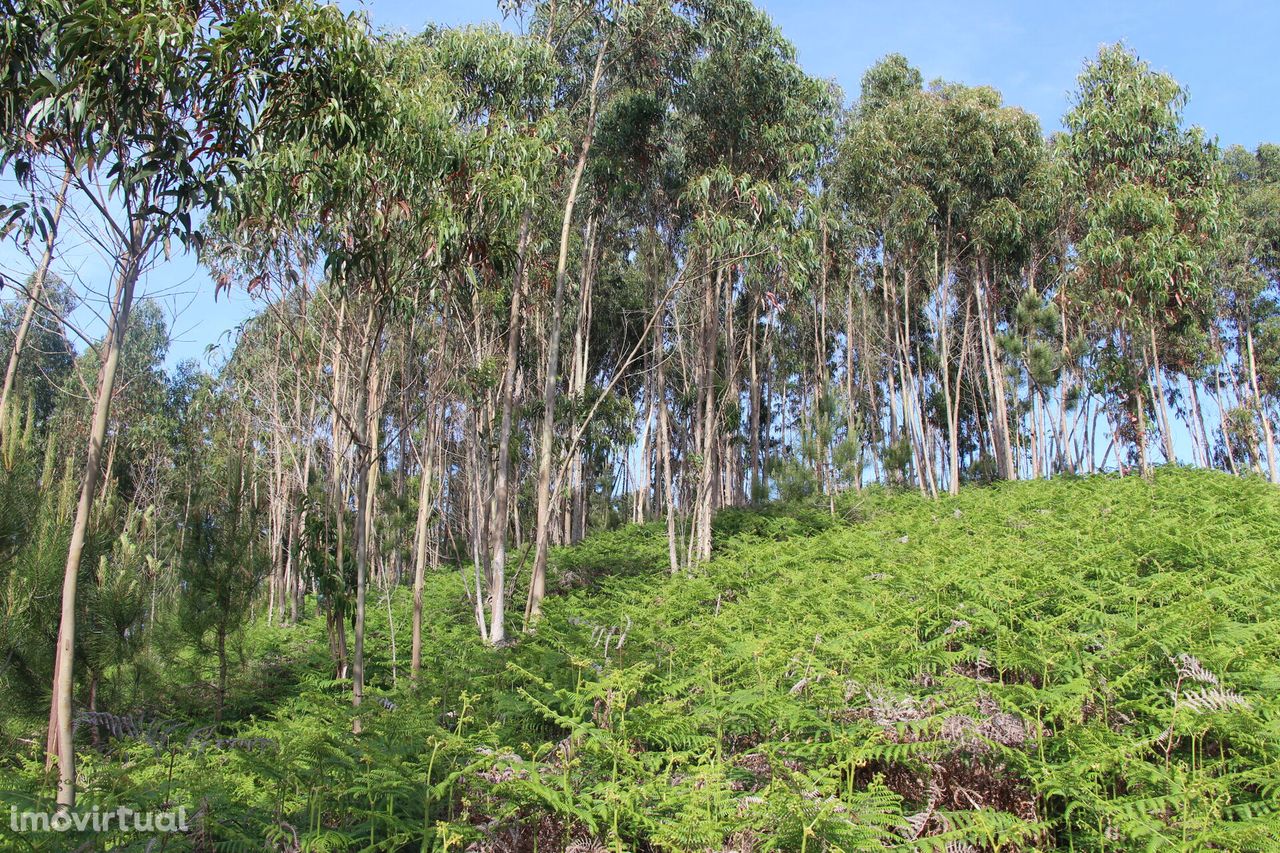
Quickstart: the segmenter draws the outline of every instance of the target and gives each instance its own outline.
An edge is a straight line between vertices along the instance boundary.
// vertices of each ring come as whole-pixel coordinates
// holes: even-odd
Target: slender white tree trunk
[[[76,794],[76,774],[74,745],[72,735],[73,711],[72,702],[77,588],[79,571],[100,471],[102,450],[109,420],[110,407],[142,256],[145,250],[142,222],[137,220],[131,223],[129,244],[119,261],[111,327],[103,346],[103,355],[89,436],[82,483],[65,564],[51,712],[50,751],[57,754],[59,778],[57,800],[60,809],[67,810],[74,806]]]
[[[599,86],[608,45],[607,37],[597,55],[590,86],[587,121],[574,170],[571,177],[563,211],[544,379],[543,416],[540,432],[539,458],[536,501],[537,509],[535,556],[526,611],[526,622],[530,623],[538,618],[545,593],[546,571],[551,531],[551,489],[552,449],[564,291],[573,212],[594,135]],[[490,641],[497,643],[502,639],[500,626],[494,626]]]
[[[1271,482],[1280,484],[1280,477],[1276,455],[1276,444],[1270,422],[1259,391],[1252,329],[1251,324],[1246,327],[1246,350],[1248,358],[1249,376],[1253,397],[1262,425],[1268,463],[1268,469]]]

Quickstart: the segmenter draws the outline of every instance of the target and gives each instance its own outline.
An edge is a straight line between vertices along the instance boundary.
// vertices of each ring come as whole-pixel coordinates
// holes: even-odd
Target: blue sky
[[[1008,102],[1038,115],[1046,131],[1058,129],[1081,65],[1103,43],[1124,40],[1155,67],[1169,73],[1190,90],[1186,120],[1202,126],[1225,145],[1280,141],[1280,116],[1277,112],[1280,70],[1275,54],[1280,41],[1280,5],[1242,3],[1171,3],[1082,0],[1070,3],[998,2],[986,0],[965,3],[925,2],[880,3],[790,2],[770,1],[762,4],[798,50],[800,61],[811,74],[837,80],[849,98],[856,94],[862,73],[878,58],[889,52],[903,52],[926,77],[997,87]],[[148,275],[145,291],[161,297],[174,317],[170,365],[186,358],[204,359],[205,347],[226,339],[224,334],[252,312],[254,304],[241,294],[214,300],[212,284],[190,257],[177,257]],[[502,21],[495,0],[440,2],[434,0],[341,0],[346,9],[365,9],[375,26],[413,31],[430,22],[452,25]],[[6,250],[0,262],[9,273],[18,272],[24,261]],[[80,260],[88,274],[97,264]]]
[[[1149,2],[1078,0],[1074,2],[926,2],[866,3],[769,0],[759,3],[798,49],[800,61],[809,73],[838,81],[850,98],[856,95],[862,73],[882,55],[900,51],[922,70],[925,78],[996,86],[1010,103],[1039,115],[1047,132],[1058,128],[1082,64],[1101,44],[1124,40],[1155,67],[1171,74],[1191,91],[1186,118],[1220,137],[1223,144],[1255,145],[1280,139],[1280,119],[1276,111],[1280,82],[1280,4],[1230,2]],[[400,0],[341,1],[344,8],[365,10],[376,26],[413,31],[430,21],[453,25],[503,21],[492,0],[447,2]]]

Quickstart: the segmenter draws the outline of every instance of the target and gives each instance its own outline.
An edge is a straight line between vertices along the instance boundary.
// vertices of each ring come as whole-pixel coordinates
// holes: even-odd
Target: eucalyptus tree
[[[1074,290],[1082,305],[1094,318],[1103,343],[1101,366],[1105,383],[1117,397],[1115,436],[1133,445],[1141,471],[1149,468],[1147,441],[1149,414],[1154,411],[1161,424],[1166,458],[1174,459],[1163,377],[1165,353],[1181,339],[1204,333],[1213,317],[1213,289],[1209,273],[1219,250],[1223,220],[1223,178],[1215,148],[1199,128],[1184,129],[1180,116],[1187,94],[1170,76],[1156,71],[1121,44],[1104,47],[1082,72],[1074,105],[1067,115],[1063,150],[1071,173],[1071,188],[1079,206],[1072,236],[1081,284]]]
[[[299,507],[316,463],[316,424],[324,379],[318,358],[312,356],[316,339],[326,333],[328,314],[295,298],[288,298],[239,326],[232,350],[219,372],[226,398],[221,417],[245,423],[250,448],[261,449],[260,482],[266,494],[267,550],[270,564],[267,595],[267,622],[293,622],[297,617],[305,581],[300,564],[299,542],[303,511]],[[270,271],[275,280],[297,276],[297,291],[305,291],[313,277],[312,265],[301,245],[295,244],[291,265]],[[224,250],[212,238],[203,246],[206,263]],[[180,488],[191,502],[196,478]],[[295,323],[304,329],[301,342],[289,333]],[[337,601],[326,597],[324,605],[330,610]],[[275,286],[266,284],[265,275],[259,282],[263,290]],[[311,307],[310,323],[300,319]]]
[[[25,306],[21,320],[15,332],[0,394],[0,441],[2,441],[8,412],[9,401],[17,376],[19,364],[29,331],[38,311],[43,305],[45,284],[49,277],[57,240],[57,231],[71,178],[71,173],[69,169],[64,174],[47,220],[42,220],[45,232],[44,245],[39,262],[24,290]]]
[[[585,405],[593,344],[599,341],[591,330],[602,317],[595,312],[597,286],[612,249],[624,257],[633,245],[625,223],[636,215],[651,215],[656,172],[664,143],[654,135],[681,77],[689,48],[688,21],[669,0],[644,0],[625,4],[541,3],[533,8],[534,34],[548,43],[559,66],[558,85],[546,108],[568,124],[563,131],[574,155],[557,173],[556,254],[543,350],[535,491],[535,544],[526,616],[530,622],[538,616],[545,591],[547,557],[554,538],[573,540],[581,535],[586,511],[587,446],[593,425],[612,389],[625,387],[630,364],[641,351],[626,333],[600,343],[619,357],[612,377],[590,405]],[[560,376],[566,293],[575,246],[579,260],[576,322],[569,348],[570,365],[567,377]],[[559,466],[555,463],[557,417],[573,414]],[[588,208],[578,241],[574,211]],[[571,404],[560,406],[562,383],[567,389]],[[602,137],[605,150],[596,155],[597,136]],[[558,506],[564,506],[559,520],[554,518]],[[619,171],[624,162],[635,169]],[[623,330],[635,328],[623,320]]]
[[[477,439],[490,434],[479,403],[491,389],[482,379],[493,302],[510,283],[509,339],[514,341],[521,315],[523,245],[520,222],[541,172],[547,141],[531,114],[549,79],[544,49],[534,41],[489,30],[432,30],[419,37],[385,39],[367,57],[378,78],[374,105],[364,111],[353,137],[316,165],[305,143],[261,154],[242,189],[243,208],[232,207],[226,226],[232,246],[238,241],[251,251],[230,258],[250,284],[272,258],[280,259],[293,234],[301,235],[324,265],[326,279],[312,297],[326,302],[334,333],[306,347],[305,359],[327,365],[326,401],[333,416],[331,485],[338,514],[339,561],[343,553],[344,460],[349,447],[354,496],[355,638],[353,653],[353,700],[358,706],[364,691],[364,610],[380,472],[391,451],[406,445],[383,435],[386,406],[394,376],[426,335],[430,350],[473,348],[478,372],[460,378],[470,389],[465,407]],[[411,419],[426,416],[414,547],[415,587],[414,649],[419,649],[421,594],[431,508],[442,467],[429,464],[442,437],[442,388],[427,371],[427,398]],[[495,545],[496,559],[486,558],[488,522],[474,526],[472,547],[481,579],[475,590],[478,623],[489,640],[500,641],[505,632],[503,550]],[[502,442],[510,441],[511,379],[504,381]],[[485,488],[469,489],[474,508],[491,517]],[[477,333],[452,342],[446,340],[464,316]],[[296,289],[297,276],[279,282]],[[506,532],[506,517],[492,527]],[[509,357],[507,377],[517,362]]]
[[[643,520],[652,490],[654,504],[662,503],[669,530],[669,557],[672,571],[678,566],[676,539],[676,493],[664,345],[672,283],[680,274],[677,261],[680,221],[676,211],[683,186],[682,155],[675,98],[686,86],[699,39],[689,11],[660,0],[627,5],[609,68],[608,97],[600,106],[598,128],[586,174],[588,201],[594,222],[591,263],[584,263],[569,387],[580,409],[588,376],[598,380],[611,368],[618,392],[644,411],[637,425],[641,451],[633,477],[628,465],[623,476],[634,489],[632,515]],[[585,505],[586,447],[570,447],[567,458],[571,463],[573,515]],[[637,344],[641,346],[639,376],[628,372]],[[607,452],[608,438],[596,431],[598,452]],[[596,404],[605,399],[596,388]],[[649,323],[639,321],[648,312]]]
[[[501,370],[494,401],[485,408],[497,416],[486,434],[496,437],[485,478],[493,486],[489,508],[477,507],[477,517],[489,520],[477,530],[472,550],[483,553],[489,612],[487,624],[478,613],[480,632],[493,644],[506,639],[507,557],[515,479],[513,451],[520,355],[537,258],[537,224],[554,216],[549,205],[538,206],[539,190],[552,171],[548,148],[568,144],[546,108],[553,91],[555,72],[548,34],[516,38],[489,30],[444,30],[434,37],[433,57],[455,100],[454,113],[461,132],[462,155],[470,166],[472,189],[482,203],[458,206],[461,226],[456,268],[462,271],[457,303],[469,289],[472,318],[480,328],[494,327],[503,350],[496,354]],[[556,298],[562,302],[566,270],[564,222],[572,218],[572,200],[561,222],[561,254],[556,267]],[[497,310],[486,320],[475,308],[496,302]],[[559,322],[553,307],[552,335],[558,335]],[[416,596],[420,597],[420,569],[415,579]],[[585,152],[579,151],[578,162],[585,162]],[[505,329],[502,322],[502,308],[506,308]],[[481,597],[477,578],[477,605]],[[419,549],[419,568],[424,556]]]
[[[539,432],[536,492],[535,551],[525,620],[532,621],[538,617],[545,592],[547,562],[551,540],[553,488],[553,438],[559,383],[559,365],[565,289],[574,212],[594,139],[605,69],[616,27],[611,4],[600,6],[590,0],[580,4],[567,3],[558,9],[554,2],[537,10],[543,22],[542,35],[547,43],[568,52],[566,58],[572,60],[576,54],[589,58],[581,64],[582,71],[589,68],[584,85],[569,85],[570,96],[576,96],[583,109],[581,129],[575,142],[576,152],[572,168],[566,176],[543,374],[542,416]],[[502,625],[496,627],[498,640],[504,636]]]
[[[838,95],[833,86],[805,75],[796,60],[794,50],[764,14],[747,3],[727,2],[699,6],[692,20],[700,48],[676,104],[685,185],[677,211],[682,221],[681,246],[687,286],[678,296],[674,318],[689,325],[678,333],[689,345],[681,369],[691,405],[691,436],[685,462],[698,461],[691,495],[693,528],[688,556],[705,560],[710,554],[711,515],[726,501],[726,493],[741,494],[741,484],[724,482],[720,470],[738,480],[731,453],[740,431],[742,373],[737,369],[756,328],[740,333],[734,323],[738,299],[763,299],[770,268],[790,271],[790,282],[797,288],[820,268],[819,226],[812,188],[820,159],[833,131]],[[763,280],[747,291],[745,276],[756,274]]]
[[[850,233],[862,237],[868,260],[868,289],[880,311],[880,339],[870,346],[888,353],[890,340],[894,351],[886,357],[888,370],[884,373],[888,442],[900,440],[899,430],[909,430],[915,470],[922,471],[915,434],[919,421],[910,417],[902,367],[906,343],[901,336],[905,318],[899,318],[895,265],[900,246],[905,247],[909,233],[921,235],[919,217],[911,218],[908,208],[928,202],[919,185],[922,179],[915,164],[904,162],[904,136],[926,140],[931,137],[909,122],[921,114],[923,77],[902,55],[888,55],[864,74],[859,100],[847,118],[834,171],[833,188],[852,227]],[[901,398],[903,405],[901,421],[896,403]],[[888,114],[897,113],[896,119],[889,121]],[[854,359],[846,352],[847,365]]]
[[[350,39],[341,14],[303,2],[283,6],[253,2],[69,3],[62,0],[31,0],[5,28],[6,47],[16,44],[22,49],[7,53],[4,98],[6,157],[21,180],[52,161],[58,174],[69,170],[75,203],[93,211],[103,223],[114,265],[108,334],[104,343],[78,504],[67,556],[50,727],[50,751],[58,753],[60,807],[70,808],[75,798],[74,748],[71,736],[76,589],[121,350],[140,273],[168,249],[171,238],[190,243],[195,237],[193,214],[221,195],[235,176],[241,158],[253,149],[265,130],[286,113],[317,116],[342,100],[320,86]],[[38,198],[28,215],[48,219]]]
[[[938,83],[922,89],[920,74],[899,55],[888,56],[865,75],[862,95],[842,144],[837,185],[845,200],[869,226],[872,240],[869,249],[880,279],[879,298],[897,369],[887,376],[889,401],[898,400],[898,414],[888,415],[908,439],[921,490],[933,491],[938,467],[947,470],[948,488],[954,494],[960,484],[960,404],[972,342],[977,343],[987,384],[993,449],[1002,477],[1017,476],[1011,442],[1004,365],[995,342],[1008,292],[1034,285],[1036,259],[1028,250],[1027,191],[1045,151],[1037,121],[1023,111],[1005,106],[994,89]],[[948,459],[932,460],[930,403],[935,394],[940,398],[947,435]]]
[[[50,64],[50,29],[45,16],[58,13],[56,2],[33,2],[29,0],[0,0],[0,171],[13,167],[16,155],[35,141],[27,132],[26,124],[31,106],[33,89]],[[14,203],[0,203],[0,237],[7,236],[30,213],[28,202],[18,201]],[[18,158],[17,169],[21,171],[29,166],[24,158]]]
[[[43,430],[50,426],[49,422],[63,400],[63,395],[75,358],[75,350],[61,321],[75,306],[75,296],[70,285],[51,270],[40,279],[39,300],[30,300],[27,295],[34,293],[38,277],[36,270],[21,288],[21,298],[6,301],[0,314],[0,349],[9,350],[13,372],[9,405],[11,415],[31,405],[38,426]]]
[[[338,118],[348,127],[317,163],[314,139],[301,133],[288,143],[259,151],[220,224],[223,230],[252,250],[241,259],[249,285],[264,281],[263,268],[292,248],[291,235],[302,234],[323,262],[329,280],[318,295],[334,302],[333,357],[329,389],[315,389],[326,396],[334,418],[332,449],[335,464],[351,449],[354,495],[346,494],[340,467],[331,472],[341,559],[345,509],[354,496],[354,560],[356,565],[352,701],[358,707],[364,694],[364,622],[373,493],[378,477],[370,473],[379,460],[385,383],[382,360],[388,322],[409,304],[422,277],[420,264],[432,255],[420,239],[422,226],[440,211],[431,202],[445,159],[448,131],[446,114],[427,81],[393,92],[387,74],[387,56],[362,34],[350,69],[343,70],[361,81],[366,99]],[[284,283],[298,282],[296,270]]]
[[[458,381],[448,383],[434,366],[428,368],[417,518],[414,532],[415,596],[411,673],[420,665],[421,601],[429,521],[435,516],[446,465],[436,452],[445,435],[445,407],[451,393],[463,392],[453,412],[465,411],[463,428],[475,436],[468,448],[475,453],[468,464],[472,559],[477,572],[473,594],[478,629],[487,641],[500,644],[506,637],[506,605],[510,585],[506,570],[511,503],[518,369],[535,253],[533,231],[542,211],[535,203],[540,183],[548,172],[548,149],[559,140],[543,109],[552,85],[552,67],[546,45],[539,39],[513,36],[490,29],[441,29],[423,34],[419,71],[432,80],[450,118],[452,138],[440,180],[448,200],[433,235],[441,260],[419,304],[435,313],[439,324],[421,323],[429,353],[471,351],[473,368]],[[447,339],[465,327],[466,341]]]
[[[1237,352],[1253,412],[1262,432],[1269,475],[1273,482],[1280,482],[1280,469],[1273,420],[1277,415],[1267,407],[1275,405],[1274,380],[1275,330],[1280,312],[1280,146],[1263,144],[1254,153],[1235,146],[1224,152],[1224,164],[1231,187],[1234,213],[1220,297],[1223,312],[1235,328]],[[1259,348],[1259,336],[1264,345]]]
[[[1265,304],[1254,318],[1252,326],[1253,336],[1253,362],[1251,369],[1255,376],[1256,393],[1261,411],[1260,415],[1263,419],[1274,417],[1274,412],[1280,408],[1280,301],[1272,300]],[[1269,446],[1268,453],[1274,451],[1274,446]],[[1269,459],[1276,458],[1272,454]]]
[[[1032,477],[1048,473],[1053,464],[1063,467],[1067,436],[1064,419],[1076,396],[1060,386],[1066,367],[1079,357],[1084,345],[1066,313],[1065,204],[1062,163],[1040,137],[1038,121],[1015,108],[1002,108],[988,112],[983,127],[989,157],[978,162],[983,177],[975,182],[977,203],[971,212],[966,242],[988,398],[994,456],[1001,476],[1012,479],[1020,475],[1024,460],[1029,458]],[[1057,425],[1050,429],[1051,397],[1057,395]]]

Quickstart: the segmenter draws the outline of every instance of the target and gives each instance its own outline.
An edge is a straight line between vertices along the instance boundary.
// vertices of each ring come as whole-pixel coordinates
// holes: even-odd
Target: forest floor
[[[192,660],[172,660],[144,709],[103,706],[122,715],[99,726],[97,747],[83,724],[83,808],[186,809],[192,831],[163,838],[165,850],[665,850],[1008,850],[1280,850],[1280,490],[1258,480],[1168,467],[1147,480],[1106,476],[974,487],[938,501],[881,490],[843,496],[836,504],[724,511],[716,520],[714,558],[688,575],[669,576],[663,525],[623,526],[556,553],[551,598],[537,630],[496,651],[479,642],[457,570],[430,577],[420,683],[408,678],[410,595],[371,591],[367,639],[370,689],[353,737],[348,682],[333,680],[323,619],[311,613],[296,627],[252,625],[239,640],[228,721],[211,727],[211,686]],[[10,720],[5,735],[15,754],[0,770],[5,802],[37,809],[49,796],[34,731]],[[16,849],[163,848],[145,835],[19,836],[0,824],[0,845]]]

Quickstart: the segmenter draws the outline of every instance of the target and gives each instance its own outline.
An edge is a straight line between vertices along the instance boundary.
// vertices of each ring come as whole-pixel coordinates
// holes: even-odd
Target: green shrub
[[[943,501],[881,490],[843,497],[835,511],[793,505],[723,513],[716,523],[716,557],[691,575],[668,576],[662,526],[625,527],[555,553],[556,570],[589,579],[547,600],[545,618],[513,647],[493,650],[475,640],[459,575],[452,570],[429,577],[424,680],[412,686],[391,648],[387,608],[370,607],[368,696],[355,738],[346,683],[325,679],[324,623],[314,617],[294,628],[250,626],[250,665],[233,679],[228,705],[242,716],[216,731],[200,716],[150,722],[85,752],[86,804],[187,805],[200,813],[197,832],[174,841],[195,849],[411,850],[879,850],[884,849],[1277,850],[1280,784],[1280,491],[1258,480],[1165,468],[1151,479],[1102,477],[969,488]],[[8,765],[1,783],[12,802],[40,802],[50,790],[32,748]],[[399,637],[407,635],[409,596],[397,589],[389,608]],[[123,849],[145,849],[146,839],[110,838]]]

